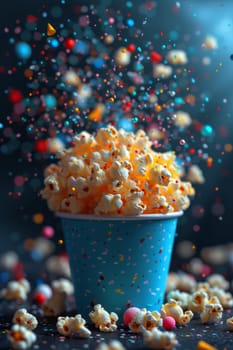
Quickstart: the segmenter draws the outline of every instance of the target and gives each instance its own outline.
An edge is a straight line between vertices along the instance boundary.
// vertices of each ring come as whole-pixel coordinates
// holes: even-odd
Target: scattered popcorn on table
[[[48,205],[51,210],[79,214],[116,215],[136,215],[154,213],[168,213],[187,209],[190,203],[188,196],[193,196],[195,191],[189,182],[181,181],[181,173],[173,152],[158,153],[152,150],[152,142],[143,130],[138,130],[135,134],[122,129],[118,130],[111,126],[107,127],[98,129],[95,137],[84,131],[74,137],[74,146],[59,153],[59,160],[56,167],[49,165],[45,171],[44,189],[41,191],[42,197],[48,201]]]
[[[231,318],[227,318],[226,321],[227,330],[232,331],[233,331],[233,317],[229,317]]]
[[[27,279],[22,279],[18,281],[9,281],[5,289],[2,289],[1,292],[2,297],[6,299],[6,300],[10,300],[25,301],[27,298],[27,294],[29,293],[30,289],[30,284]]]
[[[29,313],[25,308],[21,308],[16,311],[13,317],[12,323],[18,324],[30,330],[34,330],[37,327],[38,323],[38,322],[35,316]]]
[[[13,325],[7,336],[8,338],[11,343],[11,345],[14,349],[21,350],[27,349],[31,347],[32,345],[36,340],[36,335],[30,330],[20,325],[16,324],[14,325]]]
[[[56,325],[57,329],[57,330],[61,335],[68,336],[68,337],[74,335],[72,334],[77,334],[82,338],[87,338],[91,335],[91,331],[86,327],[85,326],[86,322],[79,313],[76,316],[72,317],[58,317]]]
[[[217,287],[210,288],[209,291],[209,295],[212,296],[217,296],[220,302],[224,309],[230,308],[233,307],[233,297],[231,293],[224,290],[216,286]]]
[[[98,350],[126,350],[126,348],[122,345],[120,341],[116,340],[113,340],[109,342],[109,345],[107,345],[106,343],[102,343],[95,349]]]
[[[178,325],[186,326],[191,320],[193,317],[193,313],[191,310],[187,310],[184,312],[182,308],[178,302],[172,299],[171,299],[165,304],[163,304],[161,309],[160,312],[162,318],[169,316],[173,317]]]
[[[50,298],[42,305],[42,309],[45,316],[57,316],[62,313],[66,310],[66,306],[67,294],[64,292],[54,292],[51,298]]]
[[[139,309],[134,315],[132,319],[128,324],[128,327],[135,333],[140,333],[141,331],[141,326],[143,326],[143,328],[147,330],[151,330],[152,328],[161,326],[162,324],[162,320],[159,312],[155,311],[149,311],[145,309]]]
[[[150,331],[143,329],[142,328],[143,340],[144,344],[150,348],[151,349],[171,349],[177,346],[178,344],[175,333],[166,331],[164,332],[160,331],[158,328],[154,328]]]
[[[109,313],[99,304],[98,304],[94,306],[94,310],[89,313],[89,316],[91,320],[94,324],[96,328],[97,328],[101,331],[106,332],[113,332],[117,330],[117,326],[116,322],[118,321],[118,316],[117,314],[113,312]]]

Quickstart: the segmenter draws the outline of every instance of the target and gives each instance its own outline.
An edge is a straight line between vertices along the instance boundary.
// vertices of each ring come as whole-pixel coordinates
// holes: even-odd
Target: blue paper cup
[[[152,214],[126,217],[118,216],[75,215],[63,213],[56,214],[61,217],[64,233],[64,238],[69,259],[72,277],[74,285],[77,310],[86,319],[95,304],[100,304],[109,312],[116,312],[121,317],[128,306],[135,306],[152,310],[160,310],[164,296],[178,218],[184,212],[177,212],[169,214]]]

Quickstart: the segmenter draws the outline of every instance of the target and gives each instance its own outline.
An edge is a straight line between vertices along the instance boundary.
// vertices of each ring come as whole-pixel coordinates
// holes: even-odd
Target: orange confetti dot
[[[56,33],[56,29],[49,23],[48,22],[47,29],[47,36],[52,36]]]
[[[36,213],[35,215],[34,213],[32,220],[33,218],[33,222],[36,224],[40,224],[43,223],[44,219],[44,215],[40,213]]]
[[[205,343],[207,342],[201,340],[201,341],[198,342],[197,346],[197,350],[217,350],[217,349],[208,343]]]
[[[224,150],[227,152],[231,152],[233,148],[231,144],[225,144],[224,146]]]

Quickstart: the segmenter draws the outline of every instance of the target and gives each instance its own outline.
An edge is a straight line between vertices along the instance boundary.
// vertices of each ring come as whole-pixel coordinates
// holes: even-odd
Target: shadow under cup
[[[164,215],[156,214],[123,217],[119,216],[112,217],[91,215],[76,215],[61,213],[56,214],[61,217],[66,247],[70,263],[72,278],[74,285],[77,310],[84,318],[88,319],[88,314],[95,304],[100,304],[109,312],[116,312],[121,319],[126,307],[133,306],[150,310],[160,310],[164,296],[178,218],[183,212],[178,212]]]

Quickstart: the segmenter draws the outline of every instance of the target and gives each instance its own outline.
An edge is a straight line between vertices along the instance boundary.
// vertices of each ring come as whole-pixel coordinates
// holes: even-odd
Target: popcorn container
[[[81,313],[83,317],[88,319],[88,314],[95,304],[100,304],[109,312],[116,312],[121,319],[127,307],[134,306],[151,310],[160,310],[164,296],[176,229],[178,217],[182,215],[183,211],[166,214],[148,214],[136,216],[108,216],[86,215],[75,215],[63,213],[57,213],[62,221],[65,242],[70,264],[72,278],[74,283],[77,312]]]

